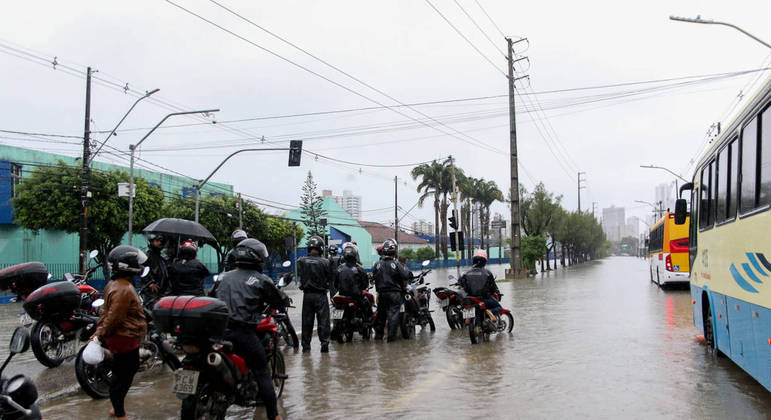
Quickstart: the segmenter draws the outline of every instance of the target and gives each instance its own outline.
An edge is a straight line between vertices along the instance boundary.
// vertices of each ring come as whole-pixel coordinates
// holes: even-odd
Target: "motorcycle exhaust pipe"
[[[230,388],[234,389],[236,386],[236,380],[230,367],[224,362],[223,358],[219,353],[215,352],[210,352],[207,356],[206,360],[208,365],[212,367],[218,374],[224,384]]]

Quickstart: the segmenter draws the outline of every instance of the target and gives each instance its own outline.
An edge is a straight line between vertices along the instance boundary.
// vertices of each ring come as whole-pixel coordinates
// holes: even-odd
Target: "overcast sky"
[[[399,176],[399,205],[408,210],[418,198],[407,168],[373,168],[358,164],[406,164],[454,155],[458,165],[471,175],[495,180],[506,194],[509,188],[508,83],[504,76],[506,44],[498,29],[512,38],[528,37],[516,50],[531,61],[518,66],[518,75],[531,77],[518,83],[517,113],[521,182],[530,190],[537,181],[562,197],[565,208],[576,209],[576,171],[587,172],[581,208],[625,206],[629,215],[647,216],[650,208],[633,200],[654,201],[654,185],[675,179],[664,171],[638,168],[642,164],[663,165],[689,178],[689,161],[697,155],[710,125],[727,118],[770,73],[752,73],[737,77],[680,80],[603,89],[571,90],[582,87],[734,72],[771,66],[771,50],[728,27],[671,22],[668,15],[710,18],[734,23],[770,43],[771,1],[521,2],[490,0],[316,1],[217,1],[224,6],[387,95],[383,95],[329,67],[207,0],[172,0],[179,5],[233,32],[222,30],[165,1],[98,2],[24,1],[3,4],[0,22],[0,129],[82,136],[84,123],[85,65],[97,69],[92,94],[92,130],[110,130],[137,98],[130,95],[160,87],[160,92],[138,106],[121,127],[125,129],[108,143],[122,152],[171,111],[220,108],[215,124],[190,125],[204,120],[185,117],[171,119],[142,145],[140,158],[203,179],[230,152],[266,141],[270,147],[286,147],[288,139],[305,139],[304,148],[354,165],[303,156],[302,168],[286,168],[286,152],[245,154],[230,161],[212,180],[235,185],[235,190],[286,205],[297,205],[306,173],[312,171],[321,189],[348,190],[363,196],[364,219],[385,222],[393,220],[393,176]],[[0,132],[0,142],[77,156],[78,144],[30,141],[28,137]],[[493,97],[488,99],[286,118],[268,117],[391,105],[474,98]],[[424,209],[415,209],[403,222],[412,223],[411,216],[434,220],[430,201]],[[431,6],[435,6],[483,55],[474,50]],[[114,155],[100,155],[100,159],[126,163]],[[508,214],[506,204],[497,204],[493,211]],[[51,141],[79,142],[74,138],[46,138]],[[129,95],[115,87],[128,85]],[[483,36],[466,12],[492,41]]]

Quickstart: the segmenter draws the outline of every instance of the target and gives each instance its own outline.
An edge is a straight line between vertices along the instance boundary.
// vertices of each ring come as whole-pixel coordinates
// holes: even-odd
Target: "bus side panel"
[[[702,312],[702,295],[703,289],[691,283],[692,310],[694,326],[700,331],[704,333],[703,317]]]
[[[732,360],[748,372],[752,372],[752,362],[756,357],[755,344],[753,338],[754,334],[753,332],[751,304],[734,298],[728,297],[727,304],[731,346],[732,351],[731,356]]]
[[[729,330],[728,321],[729,321],[726,303],[726,296],[712,291],[707,291],[711,295],[711,299],[713,307],[713,312],[714,334],[718,349],[728,356],[732,357],[732,344],[731,337],[733,331]]]
[[[757,352],[756,359],[753,363],[756,370],[750,371],[751,375],[757,379],[765,388],[771,390],[771,310],[758,305],[751,305],[753,330],[755,340],[754,341]]]

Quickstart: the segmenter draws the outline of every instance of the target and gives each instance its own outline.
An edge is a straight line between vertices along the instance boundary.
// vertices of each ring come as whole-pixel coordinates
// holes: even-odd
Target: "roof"
[[[394,232],[393,228],[376,222],[358,221],[359,225],[367,231],[372,237],[372,243],[381,243],[388,239],[392,239],[394,236]],[[428,245],[429,243],[427,240],[411,234],[399,231],[398,244],[423,244]]]

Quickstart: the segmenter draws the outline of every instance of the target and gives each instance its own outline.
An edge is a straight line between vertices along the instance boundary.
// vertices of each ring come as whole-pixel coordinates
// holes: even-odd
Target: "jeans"
[[[486,299],[485,298],[484,302],[487,309],[491,311],[494,315],[499,316],[502,310],[503,309],[498,300],[492,297],[490,297]]]

